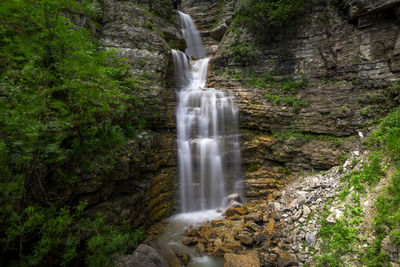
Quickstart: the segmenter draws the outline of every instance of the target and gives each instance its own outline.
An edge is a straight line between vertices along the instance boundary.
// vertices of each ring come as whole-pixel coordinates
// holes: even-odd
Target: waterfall
[[[177,123],[177,137],[180,195],[181,212],[195,211],[218,208],[222,205],[224,197],[231,193],[240,191],[241,172],[240,165],[240,149],[239,136],[237,132],[238,116],[238,110],[232,94],[223,92],[213,88],[207,88],[206,83],[209,59],[204,57],[204,48],[202,44],[200,35],[189,15],[179,12],[184,36],[188,47],[185,53],[176,50],[172,50],[175,72],[175,80],[178,103],[176,115]],[[193,61],[190,56],[199,58]]]
[[[204,58],[205,56],[204,48],[202,42],[201,37],[192,19],[189,15],[184,13],[180,11],[178,11],[179,17],[180,17],[183,36],[186,42],[187,46],[186,53],[196,58]]]

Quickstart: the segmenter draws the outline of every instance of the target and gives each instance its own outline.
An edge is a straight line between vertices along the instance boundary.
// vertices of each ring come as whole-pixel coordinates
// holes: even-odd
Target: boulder
[[[190,255],[189,255],[185,252],[181,250],[177,252],[177,255],[184,265],[187,265],[189,263],[190,259]]]
[[[227,209],[234,208],[238,208],[242,206],[243,205],[238,202],[234,200],[230,200],[226,208]]]
[[[205,250],[205,245],[204,244],[199,242],[196,247],[199,252],[203,254],[205,253],[206,249]]]
[[[313,246],[316,240],[316,232],[309,232],[311,233],[307,233],[305,237],[307,247],[308,246]]]
[[[239,232],[235,235],[235,239],[240,241],[242,243],[249,246],[253,244],[254,242],[253,238],[252,238],[250,233],[246,231],[241,231],[243,232]]]
[[[261,266],[258,254],[256,252],[252,252],[252,253],[241,255],[239,255],[231,253],[226,253],[224,256],[224,267],[257,267]]]
[[[227,29],[227,25],[224,23],[218,26],[214,29],[211,32],[211,36],[214,40],[219,41],[222,39]]]
[[[284,253],[280,253],[277,260],[277,266],[281,267],[298,266],[298,264],[297,257],[293,254],[291,254],[283,252]]]
[[[275,220],[272,218],[271,218],[268,223],[266,227],[266,232],[269,234],[267,235],[272,235],[274,231],[275,227]]]
[[[240,208],[230,208],[225,211],[225,215],[228,217],[231,217],[235,215],[239,215],[240,216],[245,214],[246,212],[244,208],[242,207],[238,207]]]
[[[126,256],[122,259],[117,261],[116,265],[122,267],[169,267],[169,264],[167,262],[156,250],[149,246],[142,243],[135,251],[133,254]]]
[[[171,267],[180,267],[181,265],[178,258],[177,257],[173,250],[165,243],[158,239],[155,239],[144,242],[149,246],[152,247],[169,265]]]
[[[186,238],[183,242],[184,245],[188,246],[197,244],[200,241],[195,237],[190,237]]]

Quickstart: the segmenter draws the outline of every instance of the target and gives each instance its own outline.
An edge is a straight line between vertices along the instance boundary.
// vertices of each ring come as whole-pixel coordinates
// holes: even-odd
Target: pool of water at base
[[[167,224],[164,231],[160,236],[160,239],[168,244],[175,252],[179,251],[183,251],[188,254],[191,258],[190,262],[185,267],[224,267],[224,261],[222,257],[214,257],[206,255],[201,255],[196,249],[196,248],[183,245],[183,240],[187,237],[183,234],[191,227],[195,227],[202,223],[213,220],[217,219],[222,218],[221,213],[214,210],[206,210],[202,211],[178,214],[171,217],[166,220]]]

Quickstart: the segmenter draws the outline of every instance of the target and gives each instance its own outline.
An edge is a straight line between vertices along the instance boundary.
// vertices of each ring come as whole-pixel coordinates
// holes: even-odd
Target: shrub
[[[69,265],[75,261],[81,262],[94,253],[105,253],[109,256],[111,252],[123,251],[133,239],[133,230],[110,225],[95,233],[96,227],[100,226],[91,220],[84,223],[82,217],[84,208],[73,199],[66,200],[46,197],[54,184],[69,191],[83,174],[90,174],[98,160],[106,161],[111,168],[121,148],[142,129],[144,124],[137,114],[147,101],[144,92],[147,81],[141,77],[130,74],[128,65],[112,51],[102,51],[88,30],[74,25],[67,14],[79,14],[90,18],[96,14],[98,8],[95,1],[55,0],[11,0],[0,2],[0,206],[0,213],[2,262],[25,266],[34,265],[44,265],[51,260],[53,264]],[[102,239],[86,242],[97,235]]]
[[[303,0],[243,0],[244,5],[242,10],[237,14],[235,18],[235,22],[243,24],[249,28],[256,31],[264,31],[267,25],[271,25],[277,27],[281,26],[286,23],[292,18],[305,10],[305,5]]]
[[[247,170],[249,173],[257,171],[260,167],[258,164],[251,164],[247,166]]]

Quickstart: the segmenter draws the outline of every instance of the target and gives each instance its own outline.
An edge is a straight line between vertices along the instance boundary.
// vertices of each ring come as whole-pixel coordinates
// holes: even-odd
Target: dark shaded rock
[[[267,239],[267,235],[264,233],[259,233],[255,236],[254,240],[257,245],[260,245],[264,243]]]
[[[254,241],[250,233],[246,231],[241,231],[243,232],[240,232],[235,235],[235,239],[240,241],[242,243],[249,246],[253,244],[254,242]]]
[[[211,32],[211,36],[214,40],[219,41],[222,39],[227,29],[227,25],[224,23],[218,26],[214,29]]]
[[[200,241],[195,237],[190,237],[186,238],[183,242],[184,245],[188,246],[197,244]]]
[[[181,265],[178,258],[177,257],[173,250],[165,243],[160,240],[156,239],[148,241],[144,242],[151,247],[167,262],[170,267],[180,267]]]
[[[297,257],[293,254],[284,253],[280,253],[278,256],[277,262],[277,266],[281,267],[298,266],[298,264]]]
[[[184,265],[187,265],[189,263],[190,259],[190,255],[185,252],[181,250],[177,252],[177,255],[180,260],[181,260]]]
[[[144,244],[142,244],[136,249],[134,253],[125,257],[123,261],[119,261],[116,265],[127,267],[169,267],[168,263],[162,257],[156,250],[149,246]]]

